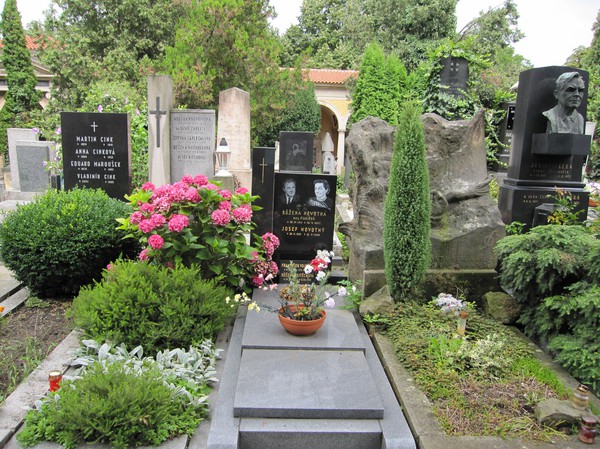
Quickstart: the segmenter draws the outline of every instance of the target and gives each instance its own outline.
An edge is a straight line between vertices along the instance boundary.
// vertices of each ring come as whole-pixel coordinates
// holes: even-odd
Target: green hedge
[[[129,205],[107,196],[102,190],[75,189],[70,191],[51,190],[28,203],[7,214],[0,228],[0,256],[4,264],[13,272],[16,279],[24,283],[34,295],[44,297],[75,296],[81,287],[100,278],[103,267],[120,256],[128,257],[136,254],[136,243],[131,239],[123,240],[124,232],[116,230],[117,218],[128,215],[131,211]]]
[[[152,355],[161,350],[187,347],[193,343],[216,337],[235,310],[224,299],[231,294],[230,290],[217,284],[215,280],[205,281],[198,267],[178,267],[173,269],[141,262],[124,261],[114,263],[105,273],[102,281],[93,286],[84,287],[73,301],[72,311],[76,326],[82,329],[85,335],[97,341],[109,340],[116,345],[123,343],[128,347],[142,346],[145,354]]]

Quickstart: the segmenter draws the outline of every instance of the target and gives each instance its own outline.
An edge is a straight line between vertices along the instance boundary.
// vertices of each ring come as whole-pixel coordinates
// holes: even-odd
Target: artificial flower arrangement
[[[281,287],[273,282],[274,274],[268,274],[260,287],[262,290],[271,292],[277,297],[279,306],[275,307],[263,304],[259,304],[243,294],[233,299],[235,303],[248,303],[248,309],[259,311],[263,309],[297,321],[308,321],[320,319],[323,315],[324,307],[334,308],[336,304],[335,299],[336,295],[342,298],[351,299],[360,294],[355,286],[349,286],[349,282],[343,280],[338,287],[337,292],[332,294],[333,286],[326,284],[330,274],[327,270],[335,253],[324,250],[318,250],[315,258],[304,267],[305,274],[314,276],[314,280],[309,284],[301,284],[298,279],[298,275],[293,265],[290,271],[290,280],[289,284]],[[232,300],[226,298],[227,303]]]
[[[178,182],[157,187],[148,181],[126,198],[134,209],[129,217],[119,219],[119,228],[129,232],[128,237],[137,238],[143,248],[139,254],[140,260],[172,267],[181,264],[185,266],[199,265],[207,279],[217,277],[234,288],[247,287],[250,281],[259,276],[276,275],[278,270],[272,259],[276,237],[270,233],[258,238],[256,247],[249,246],[246,238],[253,230],[252,216],[257,207],[251,204],[258,196],[251,196],[247,189],[242,186],[233,192],[220,188],[218,183],[210,182],[205,175],[185,176]]]
[[[457,332],[459,336],[464,337],[466,330],[466,321],[470,312],[474,307],[473,303],[468,302],[461,296],[462,299],[455,298],[453,295],[445,293],[441,293],[432,301],[436,306],[440,307],[443,312],[455,314],[458,318],[457,327]]]

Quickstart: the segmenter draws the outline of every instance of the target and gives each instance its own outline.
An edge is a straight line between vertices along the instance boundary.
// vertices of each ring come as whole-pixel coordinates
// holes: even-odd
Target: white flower
[[[231,299],[229,296],[225,298],[225,300],[226,304],[230,304],[228,303],[232,300]]]
[[[338,293],[337,293],[340,297],[344,297],[347,293],[347,289],[343,286],[342,286],[338,289]]]
[[[316,276],[316,280],[319,281],[323,280],[326,276],[325,272],[321,271],[319,271]]]
[[[324,303],[326,307],[330,308],[334,308],[335,306],[335,300],[333,297],[329,297]]]
[[[310,265],[306,265],[304,269],[305,274],[309,274],[312,273],[313,269],[314,268]]]

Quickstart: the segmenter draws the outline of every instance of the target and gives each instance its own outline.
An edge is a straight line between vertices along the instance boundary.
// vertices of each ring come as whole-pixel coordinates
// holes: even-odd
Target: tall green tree
[[[37,81],[31,62],[31,56],[26,44],[26,40],[20,14],[17,8],[16,0],[5,0],[0,27],[3,42],[2,55],[2,60],[6,73],[6,78],[8,91],[5,97],[5,103],[0,114],[0,149],[6,152],[6,128],[13,126],[18,126],[20,122],[25,121],[27,113],[39,108],[40,93],[35,89]]]
[[[368,116],[379,117],[395,127],[398,123],[399,102],[402,96],[402,90],[407,77],[405,67],[396,56],[391,55],[386,58],[382,46],[375,42],[366,47],[355,88],[352,93],[352,113],[351,122],[355,123]]]
[[[435,48],[437,41],[454,35],[456,23],[455,11],[457,0],[430,0],[426,2],[419,0],[303,0],[298,25],[290,27],[283,37],[285,52],[284,62],[293,62],[300,54],[308,57],[310,66],[344,69],[356,69],[360,63],[361,56],[369,43],[375,41],[379,42],[387,53],[396,54],[408,68],[415,68],[419,62],[425,59],[428,50]]]
[[[405,300],[414,292],[424,278],[429,264],[431,249],[430,236],[430,216],[431,208],[429,186],[429,178],[423,125],[420,118],[420,109],[414,102],[407,102],[401,108],[398,127],[396,132],[390,172],[389,185],[385,203],[383,241],[386,279],[390,293],[395,301]]]
[[[250,93],[252,128],[253,136],[258,136],[261,130],[277,119],[301,83],[301,72],[297,70],[280,70],[278,57],[280,50],[279,41],[267,22],[273,11],[267,0],[193,0],[185,16],[180,23],[174,45],[167,48],[162,69],[173,78],[177,102],[188,107],[217,107],[219,92],[232,87],[238,87]],[[261,144],[254,138],[252,143]]]
[[[87,93],[88,86],[93,82],[102,80],[113,81],[124,81],[138,86],[139,91],[145,91],[146,75],[154,64],[164,56],[165,48],[174,42],[177,21],[185,7],[184,2],[167,0],[53,0],[45,19],[44,28],[46,39],[39,58],[57,75],[53,81],[53,98],[60,104],[60,108],[74,109],[80,106]]]
[[[361,56],[366,46],[373,38],[372,28],[369,16],[365,14],[365,0],[304,0],[301,7],[301,12],[298,25],[293,25],[287,30],[282,39],[284,50],[282,61],[285,65],[293,65],[301,54],[307,58],[307,64],[313,68],[357,69]]]
[[[305,87],[298,90],[281,113],[281,118],[273,122],[270,126],[264,127],[262,131],[258,130],[259,134],[256,139],[261,142],[261,145],[269,146],[273,146],[278,139],[280,131],[300,131],[318,133],[321,125],[321,108],[317,100],[314,85],[308,81]]]

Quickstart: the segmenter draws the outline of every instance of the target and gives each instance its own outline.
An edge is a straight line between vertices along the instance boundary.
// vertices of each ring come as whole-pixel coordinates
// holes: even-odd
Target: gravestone
[[[505,115],[502,121],[499,125],[499,140],[504,146],[496,155],[498,161],[493,163],[493,171],[500,173],[507,173],[510,155],[510,151],[512,144],[514,121],[516,106],[515,101],[501,104],[502,109],[505,111]]]
[[[131,193],[131,142],[129,116],[125,114],[109,113],[94,113],[62,112],[61,117],[63,160],[64,187],[67,191],[75,187],[102,188],[110,197],[123,200],[125,195]]]
[[[580,104],[575,110],[585,118],[587,107],[587,88],[589,80],[588,72],[570,67],[552,66],[523,71],[520,75],[513,134],[513,146],[511,151],[507,176],[500,188],[498,206],[501,212],[504,223],[508,224],[514,221],[525,223],[527,227],[532,227],[536,207],[545,204],[554,203],[557,189],[567,192],[571,195],[575,203],[575,210],[585,211],[579,215],[585,219],[589,194],[583,189],[582,171],[586,156],[589,152],[590,138],[583,134],[547,133],[548,120],[542,113],[556,106],[557,100],[553,93],[556,87],[556,79],[565,72],[578,72],[583,80],[586,89]]]
[[[273,192],[274,180],[275,148],[259,147],[253,149],[252,158],[252,194],[260,197],[252,203],[263,209],[253,212],[253,221],[257,226],[254,232],[260,236],[266,232],[272,232],[273,224],[274,190]]]
[[[171,175],[171,161],[170,116],[173,105],[173,85],[172,80],[169,76],[159,75],[149,75],[147,79],[148,119],[148,141],[149,163],[149,180],[156,186],[167,184],[172,182]]]
[[[310,132],[297,132],[281,131],[279,138],[280,145],[279,158],[279,167],[281,171],[311,172],[313,167],[314,153],[313,145],[314,143],[314,134]]]
[[[334,221],[335,217],[336,176],[299,173],[275,173],[274,193],[273,233],[280,239],[280,246],[278,250],[279,260],[307,261],[313,259],[317,250],[324,249],[331,251],[333,246]]]
[[[39,134],[34,129],[18,128],[7,128],[7,135],[9,151],[9,163],[11,171],[10,175],[12,180],[6,184],[7,190],[10,186],[12,190],[21,191],[20,182],[18,160],[16,150],[17,142],[34,142],[39,140]]]
[[[468,83],[469,71],[468,62],[465,58],[459,57],[448,57],[442,59],[440,62],[442,66],[440,73],[440,84],[443,88],[444,92],[456,98],[464,98],[466,92],[468,87]]]
[[[322,172],[326,174],[335,174],[336,172],[336,162],[333,153],[329,152],[325,152],[322,157],[323,161],[322,168]]]
[[[180,180],[186,175],[194,176],[201,174],[211,179],[214,175],[215,129],[215,110],[172,110],[170,116],[170,152],[171,178],[172,182]]]
[[[228,166],[228,171],[233,174],[239,185],[251,190],[252,186],[251,151],[250,128],[250,94],[238,88],[231,88],[219,93],[219,108],[217,132],[217,142],[220,142],[222,138],[226,139],[231,153]]]
[[[45,170],[45,163],[50,159],[53,143],[44,141],[16,141],[16,148],[17,169],[20,189],[19,190],[23,192],[44,192],[50,185],[49,173]]]

